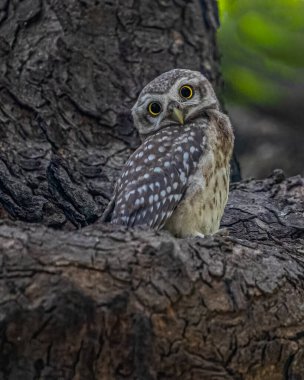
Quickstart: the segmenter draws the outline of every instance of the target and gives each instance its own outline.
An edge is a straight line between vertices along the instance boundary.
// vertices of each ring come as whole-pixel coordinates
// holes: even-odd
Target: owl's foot
[[[223,236],[229,236],[229,229],[224,227],[224,228],[219,229],[216,233],[217,234],[219,234]]]
[[[206,238],[205,237],[205,235],[199,232],[195,232],[193,236],[194,237]]]

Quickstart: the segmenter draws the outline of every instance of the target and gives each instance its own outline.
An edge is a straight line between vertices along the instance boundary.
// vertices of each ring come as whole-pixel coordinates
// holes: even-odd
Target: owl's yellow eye
[[[181,97],[188,100],[192,98],[194,93],[192,86],[188,85],[185,85],[181,87],[179,91]]]
[[[151,116],[155,117],[159,115],[162,109],[161,106],[158,102],[153,102],[149,103],[148,107],[148,111]]]

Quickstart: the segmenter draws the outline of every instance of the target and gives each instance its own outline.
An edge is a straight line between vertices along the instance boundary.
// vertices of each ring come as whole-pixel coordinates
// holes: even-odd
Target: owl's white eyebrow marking
[[[161,96],[165,93],[161,93],[149,91],[149,92],[141,96],[140,97],[135,105],[133,106],[132,111],[135,110],[135,106],[138,108],[153,101],[157,101],[162,102],[163,98],[163,96]]]

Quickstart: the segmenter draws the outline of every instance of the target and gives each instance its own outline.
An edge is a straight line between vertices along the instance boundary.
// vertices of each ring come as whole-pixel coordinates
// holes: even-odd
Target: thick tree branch
[[[304,214],[304,181],[299,177],[284,180],[281,171],[264,181],[251,181],[238,184],[232,191],[223,222],[228,230],[206,239],[177,240],[166,233],[140,229],[127,231],[123,228],[98,223],[78,231],[59,231],[42,227],[13,223],[0,224],[1,270],[0,284],[1,304],[1,337],[0,372],[5,378],[14,379],[50,378],[111,379],[123,378],[130,379],[293,379],[302,377],[304,348],[303,319],[304,285],[303,280]]]

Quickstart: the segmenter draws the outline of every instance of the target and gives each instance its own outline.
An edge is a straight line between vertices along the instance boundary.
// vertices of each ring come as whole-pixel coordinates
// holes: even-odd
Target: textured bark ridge
[[[99,223],[98,219],[111,196],[112,185],[124,161],[139,142],[130,119],[129,110],[142,86],[158,74],[174,67],[184,67],[204,71],[215,86],[220,84],[215,36],[218,24],[215,0],[209,0],[119,0],[96,1],[50,0],[2,1],[0,10],[0,379],[93,379],[184,379],[304,379],[304,331],[303,234],[304,190],[303,179],[297,177],[285,179],[280,171],[264,181],[251,181],[234,184],[222,225],[228,230],[206,239],[176,240],[167,233],[141,229],[131,230]]]
[[[304,379],[304,308],[303,256],[304,250],[304,181],[299,176],[285,180],[278,171],[269,179],[237,184],[232,191],[223,222],[228,231],[205,239],[176,240],[164,232],[158,233],[148,230],[126,230],[122,228],[96,224],[77,231],[59,231],[41,226],[7,223],[0,224],[1,269],[0,286],[1,303],[0,326],[0,377],[4,379],[219,379]]]

